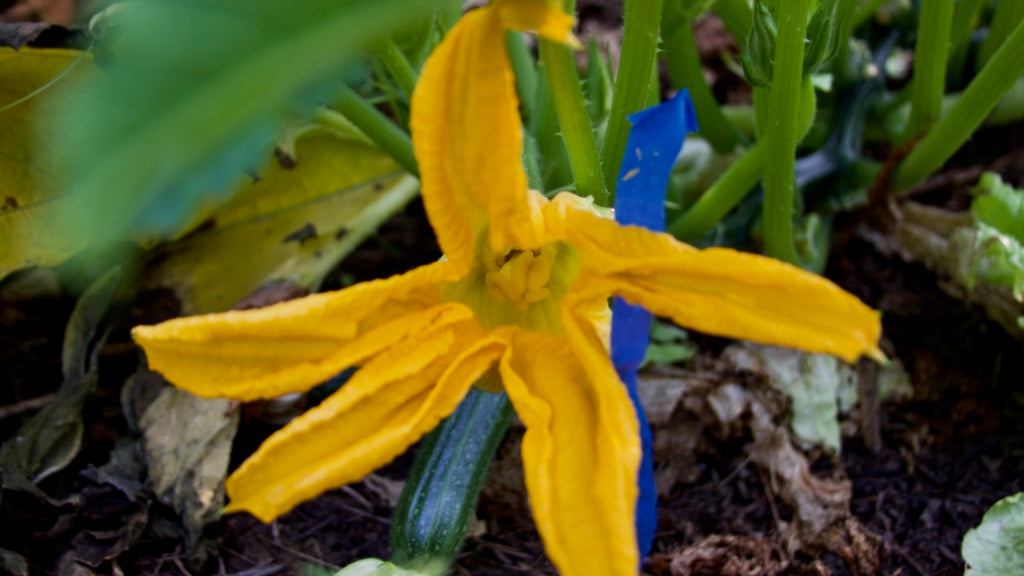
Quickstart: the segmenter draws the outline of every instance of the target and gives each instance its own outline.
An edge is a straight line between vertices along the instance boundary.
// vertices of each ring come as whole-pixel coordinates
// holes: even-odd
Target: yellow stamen
[[[512,301],[518,309],[523,310],[531,304],[544,301],[551,293],[547,286],[550,280],[557,250],[553,245],[548,245],[539,250],[511,250],[501,257],[486,263],[485,281],[488,293],[496,302]]]

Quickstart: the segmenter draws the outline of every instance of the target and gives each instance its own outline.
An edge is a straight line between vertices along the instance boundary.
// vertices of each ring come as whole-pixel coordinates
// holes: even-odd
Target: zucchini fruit
[[[392,517],[390,540],[394,565],[426,575],[437,576],[445,573],[460,551],[472,520],[482,483],[499,444],[511,420],[512,410],[506,395],[490,393],[473,388],[457,409],[422,441],[411,472]]]

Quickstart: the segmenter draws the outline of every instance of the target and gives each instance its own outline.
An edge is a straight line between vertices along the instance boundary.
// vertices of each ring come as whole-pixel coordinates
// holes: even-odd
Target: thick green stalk
[[[753,18],[752,11],[748,0],[715,0],[712,5],[711,9],[721,18],[726,27],[734,38],[741,44],[751,29]]]
[[[567,150],[578,195],[593,197],[596,203],[603,206],[609,205],[609,197],[602,174],[599,154],[573,55],[567,46],[540,39],[540,55],[552,94],[556,112]]]
[[[626,0],[625,5],[623,37],[620,60],[617,73],[611,113],[602,150],[602,160],[605,182],[610,195],[609,204],[614,197],[616,180],[622,157],[625,150],[629,127],[627,116],[643,108],[647,98],[651,71],[656,61],[656,54],[662,9],[662,0]]]
[[[390,36],[384,38],[383,48],[379,52],[379,56],[387,69],[396,82],[398,86],[407,97],[411,97],[418,76],[415,70],[402,51]]]
[[[929,0],[921,3],[915,48],[915,56],[912,83],[910,88],[911,96],[911,116],[902,139],[906,141],[927,130],[940,117],[942,98],[944,92],[946,68],[955,3],[955,0]]]
[[[664,55],[670,78],[674,87],[687,89],[691,96],[697,116],[700,132],[717,151],[723,153],[730,152],[743,141],[742,135],[723,114],[704,76],[691,25],[688,20],[684,20],[666,42]]]
[[[391,155],[402,168],[418,177],[418,167],[413,150],[411,138],[382,113],[347,86],[343,86],[336,102],[337,109],[343,115],[384,151]]]
[[[963,0],[955,7],[952,29],[950,35],[950,53],[947,65],[947,85],[954,89],[961,85],[961,80],[963,76],[971,35],[977,25],[982,10],[987,4],[986,0]]]
[[[764,173],[765,147],[762,143],[758,143],[736,160],[694,204],[694,205],[669,227],[668,231],[683,241],[692,242],[702,237],[716,225],[734,207],[743,199]]]
[[[777,16],[778,28],[772,80],[769,96],[767,130],[763,133],[766,149],[764,185],[765,199],[763,214],[763,229],[766,255],[792,263],[798,262],[793,242],[792,227],[792,214],[794,194],[794,179],[796,147],[801,136],[798,126],[801,114],[803,71],[807,16],[814,5],[814,0],[779,0]]]
[[[927,134],[900,164],[891,178],[891,191],[897,191],[914,186],[943,165],[971,135],[1024,72],[1024,59],[1019,56],[1024,53],[1024,20],[1018,22],[1016,28],[973,80],[953,107]]]
[[[528,125],[533,117],[534,97],[536,93],[537,74],[533,57],[523,38],[522,33],[511,31],[506,34],[506,42],[515,78],[516,89],[520,103],[521,112],[524,124]]]
[[[985,66],[998,49],[1007,39],[1017,26],[1024,18],[1024,1],[1018,0],[1000,0],[996,5],[989,28],[989,34],[979,50],[976,67],[980,69]]]

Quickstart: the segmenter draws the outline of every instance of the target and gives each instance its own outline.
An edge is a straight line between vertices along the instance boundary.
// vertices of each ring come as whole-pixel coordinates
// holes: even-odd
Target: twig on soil
[[[775,500],[775,489],[770,478],[766,478],[763,470],[759,467],[757,470],[762,483],[768,505],[771,512],[776,529],[780,534],[784,532],[784,528]]]
[[[55,393],[50,393],[38,397],[29,399],[9,405],[0,407],[0,421],[28,412],[41,409],[52,401],[55,397]]]
[[[345,485],[339,488],[339,490],[347,495],[357,502],[363,507],[365,512],[372,512],[374,507],[372,503],[353,488],[347,485]]]
[[[897,553],[915,572],[921,576],[929,576],[922,566],[904,549],[897,543],[893,542],[892,547]]]

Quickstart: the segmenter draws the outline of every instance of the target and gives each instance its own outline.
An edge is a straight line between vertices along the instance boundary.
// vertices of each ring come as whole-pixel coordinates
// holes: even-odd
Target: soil
[[[817,554],[792,545],[793,512],[778,495],[768,472],[751,462],[745,447],[749,438],[708,439],[700,449],[697,478],[677,484],[660,502],[657,539],[644,571],[653,576],[685,574],[794,574],[937,576],[963,574],[960,540],[996,500],[1024,489],[1024,421],[1020,385],[1024,367],[1023,347],[975,306],[946,295],[934,274],[922,265],[880,250],[866,230],[867,211],[837,221],[836,242],[827,275],[883,313],[886,352],[904,364],[916,391],[912,400],[882,406],[879,419],[881,444],[870,450],[850,420],[839,458],[809,453],[815,476],[851,482],[849,509],[880,562],[870,569],[832,550]],[[0,548],[24,556],[32,575],[122,574],[263,576],[305,573],[310,565],[332,570],[363,557],[388,557],[388,529],[395,489],[411,465],[411,453],[360,483],[325,494],[266,526],[245,513],[226,516],[209,526],[195,545],[188,542],[176,513],[140,486],[120,485],[99,473],[122,441],[133,436],[122,403],[121,385],[139,366],[139,357],[126,332],[131,325],[176,316],[174,297],[166,293],[139,294],[99,352],[99,382],[83,408],[82,449],[66,468],[39,484],[46,497],[5,488],[0,496]],[[60,384],[63,332],[75,300],[56,289],[46,297],[0,299],[0,442],[14,437],[20,425],[49,402]],[[459,575],[555,574],[524,506],[486,493],[478,506],[478,520],[453,570]],[[389,275],[435,260],[440,255],[418,201],[386,226],[340,266],[328,287]],[[1022,125],[983,133],[926,187],[930,203],[963,209],[966,188],[961,174],[992,164],[996,157],[1021,148]],[[246,411],[234,444],[233,463],[239,462],[275,427],[257,410]],[[696,335],[699,356],[681,369],[705,373],[715,367],[724,342]],[[740,101],[747,97],[727,69],[715,63],[725,83],[715,89],[722,98]],[[586,17],[614,21],[620,14],[602,14],[599,2],[580,2]],[[707,42],[721,41],[720,27],[711,23],[700,29]],[[1024,184],[1020,171],[1010,170],[1003,175],[1017,185]]]

